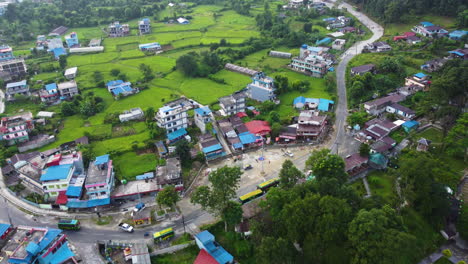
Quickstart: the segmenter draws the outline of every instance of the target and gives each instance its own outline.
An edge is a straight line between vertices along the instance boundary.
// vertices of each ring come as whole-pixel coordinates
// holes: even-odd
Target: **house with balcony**
[[[5,93],[7,102],[8,101],[14,101],[15,99],[15,95],[17,95],[30,96],[29,85],[27,85],[27,81],[25,80],[23,80],[19,82],[9,83],[6,86],[6,93]]]
[[[142,109],[140,108],[132,108],[132,109],[124,111],[124,113],[119,115],[119,118],[120,122],[125,122],[135,120],[140,120],[144,118],[144,113]]]
[[[132,82],[125,82],[122,80],[112,80],[114,81],[109,81],[106,85],[108,90],[114,97],[121,96],[128,96],[139,92],[139,90],[135,88],[132,88],[131,83]]]
[[[370,43],[365,46],[364,47],[363,51],[374,53],[386,52],[391,50],[392,48],[390,45],[385,42],[381,41],[379,42]]]
[[[434,36],[439,37],[448,36],[449,32],[443,28],[437,25],[435,25],[429,22],[420,22],[420,24],[413,27],[412,31],[425,37],[433,38]]]
[[[19,263],[24,264],[28,263],[47,264],[61,263],[66,264],[78,264],[74,253],[71,249],[66,235],[59,229],[37,227],[21,226],[14,228],[9,225],[9,229],[2,229],[0,232],[3,232],[2,236],[7,232],[6,237],[9,238],[4,240],[4,244],[1,250],[1,255],[2,263]]]
[[[247,95],[252,99],[257,101],[262,102],[269,100],[274,100],[276,99],[274,82],[273,78],[269,77],[263,72],[259,72],[252,77],[252,83],[247,85]]]
[[[111,37],[123,37],[129,35],[130,31],[129,25],[127,24],[121,24],[117,21],[112,23],[111,23],[108,28],[108,36]]]
[[[41,99],[42,102],[49,103],[53,103],[57,102],[60,98],[60,96],[57,85],[56,83],[45,84],[45,88],[39,91],[39,95]]]
[[[143,19],[139,21],[138,26],[139,31],[140,35],[149,34],[151,32],[151,28],[150,19],[148,18],[143,18]]]
[[[246,104],[246,99],[247,95],[244,91],[240,91],[230,95],[219,98],[219,104],[224,115],[229,116],[236,114],[240,112],[245,112]]]
[[[428,90],[431,84],[431,76],[427,75],[423,73],[417,73],[413,75],[406,78],[405,79],[405,86],[415,86],[420,87],[421,90],[426,91]]]
[[[85,182],[86,196],[89,200],[100,200],[106,202],[106,204],[110,204],[110,195],[114,188],[115,184],[115,176],[113,168],[113,162],[110,158],[108,154],[96,157],[94,161],[91,161],[89,165]]]
[[[79,94],[79,92],[76,81],[72,80],[71,81],[60,83],[58,85],[58,90],[61,99],[69,99]]]
[[[319,112],[311,110],[305,110],[300,112],[298,119],[296,134],[297,132],[297,139],[308,140],[316,140],[320,138],[325,129],[327,123],[326,121],[327,117],[323,115],[319,115]]]
[[[330,48],[320,47],[315,47],[304,44],[300,48],[300,55],[292,59],[290,66],[293,70],[301,72],[314,77],[320,78],[324,76],[327,72],[333,63],[333,60],[329,57],[327,52]]]
[[[24,76],[27,74],[27,67],[25,62],[23,58],[18,58],[20,59],[13,58],[15,59],[5,60],[0,60],[0,74],[2,74],[2,78],[4,79],[15,77],[13,78]]]
[[[61,165],[51,166],[44,170],[40,178],[44,192],[48,194],[52,198],[57,198],[61,192],[64,195],[68,189],[69,183],[75,171],[75,167],[74,164],[65,164]]]
[[[76,32],[73,32],[68,35],[65,36],[65,42],[67,43],[67,47],[70,48],[80,47],[78,36]]]
[[[155,118],[158,126],[162,128],[166,129],[167,134],[169,134],[183,128],[187,128],[189,124],[188,116],[187,111],[193,108],[193,104],[188,100],[183,98],[170,102],[166,104],[158,110]]]
[[[0,45],[0,61],[4,61],[13,59],[15,58],[13,54],[13,50],[10,46],[6,45]]]
[[[0,132],[1,140],[5,141],[7,145],[13,145],[24,142],[29,141],[29,132],[34,129],[33,116],[31,112],[28,112],[23,114],[15,116],[8,117],[4,117],[0,119]]]
[[[203,132],[201,133],[205,133],[207,124],[212,122],[213,120],[210,108],[206,106],[207,107],[202,107],[195,109],[195,115],[194,117],[196,126]]]

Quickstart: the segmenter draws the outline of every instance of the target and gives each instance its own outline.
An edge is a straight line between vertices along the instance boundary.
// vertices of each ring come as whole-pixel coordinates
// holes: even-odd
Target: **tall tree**
[[[65,69],[67,65],[67,57],[64,55],[60,55],[59,58],[59,64],[61,69]]]
[[[180,199],[180,197],[177,192],[174,186],[171,185],[166,187],[161,191],[157,193],[156,200],[158,204],[167,206],[173,208]]]
[[[291,160],[287,159],[288,160],[285,160],[283,164],[279,174],[280,182],[280,187],[286,189],[291,188],[296,184],[299,179],[301,179],[305,177],[303,173],[293,164]]]

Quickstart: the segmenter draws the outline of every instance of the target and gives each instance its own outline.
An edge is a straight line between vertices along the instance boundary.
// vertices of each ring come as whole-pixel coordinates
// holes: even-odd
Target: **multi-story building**
[[[160,108],[157,113],[155,118],[158,126],[167,130],[167,134],[176,131],[182,128],[187,128],[189,123],[187,111],[193,108],[193,104],[191,104],[186,98],[182,98],[171,102]]]
[[[247,85],[247,94],[251,99],[262,102],[269,100],[274,100],[276,97],[275,92],[276,88],[275,87],[273,78],[269,77],[263,72],[259,72],[252,77],[252,83]]]
[[[100,200],[107,199],[110,201],[110,194],[114,188],[115,184],[115,177],[113,167],[113,162],[110,158],[108,154],[97,157],[94,161],[89,163],[88,171],[85,183],[86,195],[89,200],[100,199]]]
[[[49,103],[53,103],[59,100],[60,95],[59,94],[58,88],[56,83],[52,83],[45,85],[45,88],[39,91],[39,95],[41,99],[42,102]]]
[[[441,27],[433,24],[429,22],[420,22],[420,24],[412,28],[412,31],[423,36],[431,38],[435,36],[438,37],[446,36],[450,33],[448,31]]]
[[[305,44],[300,47],[300,55],[292,59],[291,68],[297,71],[305,73],[314,77],[322,78],[327,72],[329,68],[333,63],[333,60],[329,59],[327,55],[328,48],[309,46]]]
[[[11,47],[7,45],[0,45],[0,61],[10,60],[15,58],[13,54],[13,51]]]
[[[19,226],[14,229],[11,225],[1,224],[3,228],[1,229],[2,235],[9,239],[4,239],[4,245],[1,251],[1,255],[2,263],[19,263],[24,264],[28,263],[45,264],[63,263],[70,264],[76,264],[78,263],[72,250],[70,249],[67,237],[62,230],[57,229],[37,227]]]
[[[21,59],[13,59],[0,61],[0,72],[2,72],[6,73],[11,76],[23,76],[27,74],[27,67],[25,62],[23,58],[19,58]]]
[[[147,18],[145,18],[140,21],[139,22],[138,27],[140,35],[142,35],[147,34],[151,32],[151,27],[150,20]]]
[[[16,98],[13,97],[18,94],[19,95],[30,96],[29,87],[27,84],[26,80],[23,80],[19,82],[9,83],[6,86],[6,98],[8,101],[12,101]]]
[[[230,116],[236,114],[240,112],[245,112],[246,105],[245,102],[246,95],[244,91],[240,91],[230,95],[219,98],[219,104],[224,113],[228,116]]]
[[[3,117],[0,121],[0,132],[1,140],[5,140],[7,143],[7,145],[13,145],[18,143],[25,142],[29,140],[29,133],[34,127],[33,120],[32,122],[33,117],[31,112],[28,112],[21,115],[14,116],[10,117]]]
[[[77,67],[74,67],[66,69],[65,74],[64,72],[64,77],[70,80],[75,78],[76,77],[78,68]]]
[[[179,158],[175,157],[171,157],[166,160],[166,164],[162,166],[157,166],[156,169],[156,181],[159,189],[160,188],[161,189],[168,185],[174,185],[179,186],[183,184],[182,173],[181,166]]]
[[[130,31],[129,26],[128,24],[121,24],[117,21],[109,25],[108,30],[108,36],[111,37],[121,37],[126,36],[128,35]]]
[[[195,115],[194,120],[195,118],[195,124],[199,127],[203,134],[206,130],[206,125],[214,120],[212,120],[211,111],[209,107],[201,107],[196,109],[195,110]]]
[[[312,110],[305,110],[300,113],[298,120],[297,129],[296,131],[298,139],[313,140],[318,139],[322,134],[325,129],[326,125],[326,116],[321,115],[317,112]]]
[[[413,75],[406,78],[405,79],[405,86],[416,86],[425,91],[427,91],[429,88],[431,84],[431,80],[430,82],[431,76],[429,75],[427,75],[423,73],[417,73]]]
[[[70,180],[75,172],[75,166],[72,162],[72,164],[65,164],[61,165],[51,166],[44,170],[40,178],[43,188],[45,193],[49,194],[49,197],[58,197],[61,191],[64,195],[67,190],[69,185]],[[51,158],[59,159],[59,157],[54,156]]]
[[[62,99],[68,99],[74,96],[79,94],[79,92],[76,81],[72,80],[67,82],[61,83],[58,84],[58,90]]]
[[[65,36],[65,41],[67,44],[68,48],[80,47],[78,46],[80,46],[78,37],[76,32],[73,32],[69,35]]]

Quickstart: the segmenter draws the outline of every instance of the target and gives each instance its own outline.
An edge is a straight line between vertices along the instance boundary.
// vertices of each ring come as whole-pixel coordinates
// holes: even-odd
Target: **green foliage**
[[[280,182],[280,187],[286,189],[292,188],[297,182],[299,179],[303,179],[305,177],[303,173],[295,166],[294,165],[291,160],[288,159],[283,162],[283,164],[279,174]]]
[[[206,77],[211,74],[215,73],[221,69],[224,65],[222,60],[216,53],[210,52],[202,52],[198,54],[194,52],[190,52],[190,53],[183,55],[177,59],[176,64],[176,68],[182,72],[185,75],[189,77]]]
[[[452,255],[452,253],[450,249],[444,249],[442,252],[442,253],[445,257],[450,258]]]
[[[147,65],[143,63],[141,64],[140,64],[139,68],[143,75],[144,76],[143,80],[144,82],[148,82],[152,80],[155,77],[151,68]]]
[[[62,102],[61,105],[61,113],[65,116],[71,116],[77,113],[77,108],[73,103],[67,102]]]
[[[358,125],[362,128],[364,127],[365,122],[367,122],[369,118],[369,116],[366,111],[361,111],[359,112],[354,112],[347,117],[347,121],[350,126],[353,127],[357,124]]]
[[[365,143],[362,143],[359,148],[359,152],[360,156],[365,157],[369,156],[370,152],[371,149],[369,145]]]
[[[176,154],[178,155],[182,162],[183,163],[187,164],[191,160],[190,149],[189,143],[185,140],[180,140],[180,141],[176,143]]]
[[[158,204],[167,206],[171,208],[173,208],[180,199],[180,197],[177,192],[174,186],[171,185],[166,187],[161,191],[160,191],[156,197],[156,200]]]
[[[458,218],[457,226],[457,230],[460,234],[461,237],[466,240],[468,239],[468,229],[466,228],[468,225],[468,207],[465,202],[465,205],[462,206],[461,212]]]
[[[120,69],[115,68],[111,70],[110,73],[111,75],[115,77],[119,76],[120,72],[121,73]]]
[[[456,122],[456,123],[450,130],[446,139],[447,143],[447,152],[452,155],[456,157],[464,158],[465,162],[468,158],[468,152],[466,151],[468,148],[468,113],[464,113]]]
[[[59,64],[61,69],[65,69],[67,65],[67,59],[66,55],[60,55],[59,58]]]

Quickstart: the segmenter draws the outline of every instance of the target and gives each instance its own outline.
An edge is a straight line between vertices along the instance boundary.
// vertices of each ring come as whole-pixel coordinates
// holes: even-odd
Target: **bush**
[[[442,251],[442,253],[445,257],[450,258],[452,255],[452,253],[450,249],[446,249]]]

